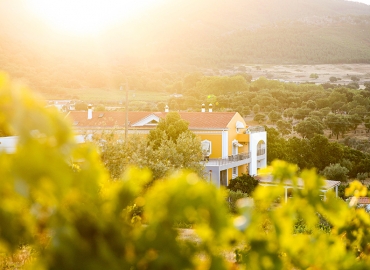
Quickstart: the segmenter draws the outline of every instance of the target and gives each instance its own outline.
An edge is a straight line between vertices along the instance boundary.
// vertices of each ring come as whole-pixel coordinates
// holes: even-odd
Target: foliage
[[[348,128],[349,124],[347,119],[344,117],[339,115],[333,114],[329,114],[324,121],[327,126],[332,132],[336,137],[338,139],[339,134],[342,134],[342,137],[344,133]]]
[[[259,182],[253,176],[245,174],[242,174],[242,175],[230,180],[230,182],[227,188],[230,190],[235,191],[235,192],[240,191],[251,196],[253,192],[258,185]]]
[[[12,86],[3,74],[0,79],[0,114],[5,124],[19,135],[19,144],[16,152],[9,156],[0,152],[0,165],[2,169],[2,181],[0,181],[0,222],[1,262],[6,255],[12,255],[21,243],[30,246],[35,252],[28,265],[28,269],[100,269],[176,269],[180,268],[193,269],[201,264],[208,268],[226,269],[227,264],[216,247],[227,248],[233,229],[228,218],[228,211],[224,200],[225,194],[212,185],[203,181],[193,173],[178,174],[154,185],[144,195],[144,188],[151,179],[151,173],[147,170],[132,169],[127,171],[123,177],[116,181],[110,181],[92,145],[78,145],[74,142],[71,128],[56,110],[47,109],[29,96],[22,87]],[[190,241],[178,241],[178,232],[172,225],[178,220],[183,220],[189,223],[194,223],[201,241],[200,246]],[[148,226],[141,226],[140,219],[136,214],[136,207],[143,207],[143,214]],[[206,259],[200,262],[200,254],[205,255]],[[17,113],[9,108],[17,107]]]
[[[291,133],[292,129],[292,124],[290,122],[282,120],[278,120],[276,124],[277,126],[278,131],[283,135],[287,135]]]
[[[294,128],[295,131],[300,134],[303,138],[307,138],[309,139],[313,138],[315,134],[323,134],[324,128],[324,124],[316,119],[312,117],[309,117],[298,123]]]
[[[342,166],[338,163],[334,164],[332,164],[324,168],[324,169],[322,172],[323,175],[328,179],[340,181],[345,182],[347,179],[347,175],[349,171],[348,169]]]
[[[283,203],[284,189],[281,185],[274,187],[256,187],[252,197],[238,202],[239,214],[232,222],[225,200],[225,192],[203,181],[193,173],[178,173],[155,182],[150,188],[146,187],[152,179],[151,171],[138,169],[126,170],[123,176],[111,181],[93,144],[78,145],[74,142],[71,128],[57,111],[47,108],[18,86],[9,82],[5,75],[0,77],[0,128],[20,136],[17,151],[10,155],[0,153],[0,262],[16,253],[21,243],[34,251],[26,267],[30,269],[224,269],[236,267],[225,260],[221,253],[238,247],[236,253],[239,266],[248,269],[367,269],[370,262],[370,253],[368,246],[370,239],[370,217],[364,210],[356,208],[356,199],[347,203],[336,198],[332,192],[328,192],[325,201],[320,198],[323,179],[312,170],[303,170],[309,167],[318,167],[321,171],[335,159],[346,160],[357,172],[365,172],[370,163],[369,157],[364,153],[336,143],[330,143],[325,137],[318,135],[309,140],[296,138],[284,140],[275,129],[268,128],[268,150],[274,158],[284,155],[285,159],[296,160],[302,172],[298,174],[298,166],[275,160],[270,167],[260,173],[270,173],[279,184],[288,179],[292,181],[292,196],[287,203]],[[181,132],[176,140],[166,137],[165,146],[160,146],[155,150],[145,141],[127,146],[123,152],[131,152],[132,161],[124,156],[125,161],[138,162],[147,156],[156,157],[152,162],[159,163],[165,160],[163,152],[170,152],[180,140],[179,149],[188,147],[190,138]],[[179,240],[179,232],[173,227],[180,221],[184,224],[192,224],[200,241]],[[367,196],[367,189],[355,180],[346,191],[346,196]],[[297,188],[298,175],[304,181],[304,189]],[[107,141],[100,151],[102,157],[111,141]],[[114,147],[122,147],[113,136],[110,140],[117,143]],[[322,216],[327,222],[323,231]]]
[[[318,187],[322,185],[322,178],[316,175],[314,170],[303,171],[300,176],[305,185],[303,190],[296,187],[297,182],[296,167],[276,160],[269,171],[280,185],[276,187],[263,188],[259,186],[254,195],[254,201],[244,200],[238,220],[239,228],[244,232],[245,248],[238,249],[236,253],[238,262],[245,265],[247,269],[339,269],[365,269],[369,262],[369,252],[366,247],[370,231],[365,224],[370,223],[370,218],[363,209],[356,209],[355,204],[349,204],[337,199],[333,193],[328,193],[325,201],[318,199],[320,193]],[[279,203],[277,207],[272,206],[277,199],[283,196],[284,190],[282,184],[290,178],[293,183],[292,197],[288,203]],[[347,195],[354,193],[356,197],[366,195],[368,191],[357,182],[351,185],[347,191]],[[330,230],[320,228],[321,216],[325,217],[331,228]],[[302,233],[293,234],[294,228],[299,222],[305,226]],[[333,252],[327,252],[323,255],[324,250]]]
[[[84,110],[85,112],[88,108],[88,105],[84,102],[77,102],[75,105],[75,110],[79,111]]]
[[[146,188],[151,179],[151,171],[132,168],[116,181],[111,181],[93,144],[79,145],[74,142],[72,128],[55,109],[45,108],[44,104],[31,97],[25,89],[9,82],[5,75],[0,75],[0,113],[1,125],[20,136],[16,152],[10,155],[0,152],[0,167],[2,171],[0,186],[0,262],[16,254],[21,243],[34,251],[24,267],[28,269],[111,269],[234,269],[238,267],[246,269],[367,269],[370,262],[370,252],[368,245],[370,238],[370,216],[362,209],[356,207],[356,198],[367,195],[367,190],[358,180],[351,183],[344,195],[355,197],[348,203],[336,198],[333,192],[328,192],[325,200],[320,199],[323,178],[317,175],[314,169],[304,170],[298,175],[298,166],[275,160],[270,167],[260,171],[261,175],[270,174],[277,183],[276,187],[256,187],[252,198],[246,198],[238,202],[239,214],[234,218],[230,217],[225,199],[227,195],[224,191],[200,179],[196,174],[189,172],[177,173]],[[200,241],[196,242],[179,238],[179,232],[172,226],[180,220],[193,226]],[[283,183],[289,179],[292,184],[292,197],[286,204],[281,199],[284,195]],[[222,253],[236,248],[236,258],[239,265],[228,262]],[[330,231],[322,228],[322,216],[330,226]],[[304,184],[303,190],[297,186],[298,176]],[[295,231],[296,224],[304,226],[302,230]]]
[[[259,113],[255,115],[253,120],[258,122],[260,124],[265,121],[266,121],[266,115],[261,113]]]
[[[159,146],[155,148],[155,144],[151,141],[149,137],[146,138],[137,134],[131,135],[128,137],[126,142],[117,139],[113,133],[102,134],[96,142],[100,147],[101,159],[108,171],[112,179],[118,179],[129,167],[134,166],[141,168],[147,168],[151,170],[153,180],[159,179],[171,174],[177,170],[186,169],[191,170],[203,178],[204,168],[200,161],[203,159],[203,156],[199,139],[189,132],[181,132],[175,142],[164,135],[158,142]],[[105,141],[104,145],[100,145],[101,138]]]
[[[332,76],[329,78],[330,82],[336,82],[338,79],[334,76]]]
[[[275,111],[271,111],[268,115],[269,120],[273,123],[275,123],[282,118],[282,117],[281,113]]]
[[[239,190],[236,191],[228,189],[228,195],[226,199],[228,204],[229,211],[233,214],[234,214],[238,213],[238,209],[237,202],[241,199],[247,197],[248,195]]]
[[[153,144],[153,148],[159,148],[163,139],[170,140],[175,143],[180,134],[186,132],[192,135],[188,129],[189,123],[182,119],[181,118],[179,113],[175,112],[169,112],[166,116],[166,118],[160,120],[156,128],[150,131],[148,137],[148,141]]]
[[[105,105],[103,104],[99,104],[93,109],[96,111],[105,111]]]

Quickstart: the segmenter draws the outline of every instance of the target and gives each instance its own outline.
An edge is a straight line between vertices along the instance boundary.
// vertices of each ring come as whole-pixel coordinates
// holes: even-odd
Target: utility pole
[[[126,87],[126,93],[125,110],[125,143],[127,142],[128,126],[128,83],[126,79],[125,89]]]

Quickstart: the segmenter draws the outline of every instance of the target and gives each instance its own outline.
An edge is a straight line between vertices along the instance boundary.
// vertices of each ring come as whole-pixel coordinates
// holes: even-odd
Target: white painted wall
[[[253,176],[258,174],[257,173],[257,169],[260,168],[266,167],[267,163],[267,135],[266,131],[262,132],[250,133],[250,138],[249,147],[251,155],[251,162],[249,165],[249,174]],[[265,142],[265,147],[266,151],[265,158],[260,160],[258,163],[257,156],[257,146],[259,141],[261,141],[261,140]]]

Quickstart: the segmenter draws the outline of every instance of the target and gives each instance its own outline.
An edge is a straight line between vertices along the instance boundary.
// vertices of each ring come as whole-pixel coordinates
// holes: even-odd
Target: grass
[[[75,89],[65,88],[61,88],[57,91],[53,92],[43,93],[43,97],[46,99],[77,99],[96,103],[113,102],[117,102],[124,101],[126,97],[125,91],[121,91],[117,89],[107,88],[81,88]],[[129,101],[135,101],[158,102],[166,102],[169,98],[169,94],[165,92],[158,92],[154,93],[149,91],[143,91],[129,90],[128,95]]]

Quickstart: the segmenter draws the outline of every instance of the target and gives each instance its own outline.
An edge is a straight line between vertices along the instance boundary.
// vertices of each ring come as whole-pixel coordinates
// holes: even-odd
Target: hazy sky
[[[364,3],[368,5],[370,5],[370,0],[348,0],[351,1]]]

